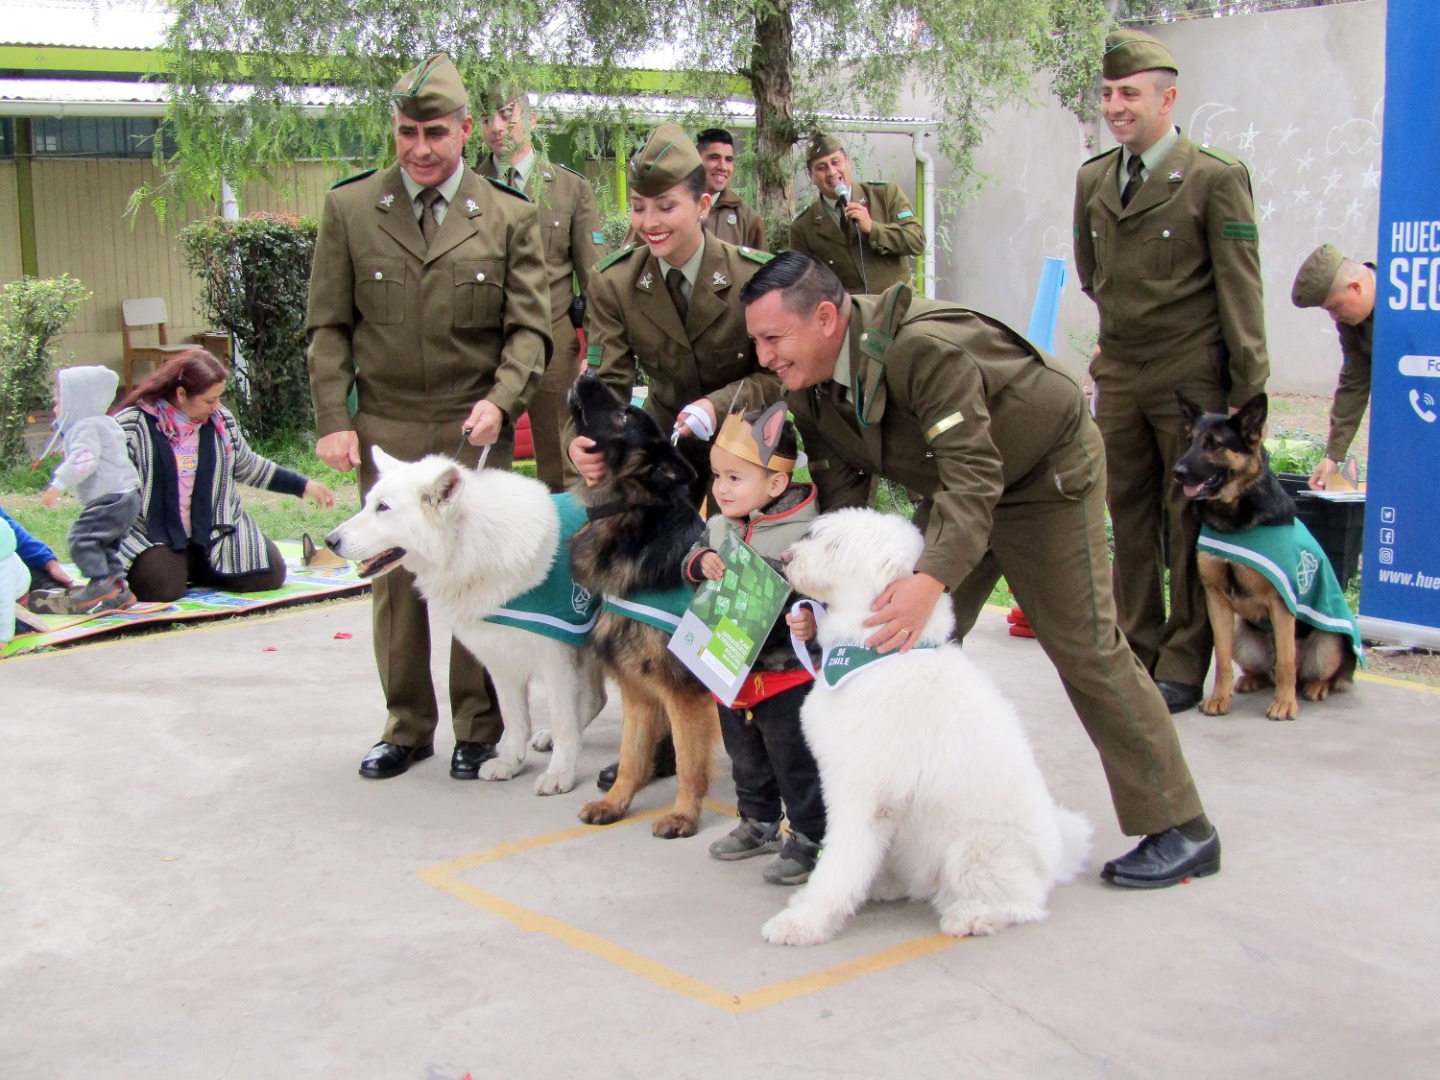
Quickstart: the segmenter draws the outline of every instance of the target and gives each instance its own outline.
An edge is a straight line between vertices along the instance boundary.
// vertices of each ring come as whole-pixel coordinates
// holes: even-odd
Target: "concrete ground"
[[[366,600],[6,661],[0,669],[0,733],[7,758],[0,798],[0,1077],[17,1078],[526,1077],[1433,1077],[1440,1048],[1440,940],[1433,911],[1440,888],[1440,696],[1374,679],[1284,725],[1265,721],[1260,697],[1242,698],[1230,718],[1179,717],[1188,756],[1225,843],[1222,875],[1157,893],[1118,892],[1097,880],[1101,862],[1124,851],[1095,756],[1036,643],[1007,637],[1003,617],[987,613],[967,646],[1017,699],[1053,791],[1096,823],[1096,849],[1083,880],[1056,890],[1049,921],[970,941],[938,938],[936,917],[923,905],[871,905],[831,945],[796,951],[764,945],[758,927],[787,897],[760,880],[761,862],[720,864],[704,848],[730,827],[731,784],[723,757],[698,839],[657,841],[642,819],[599,830],[580,825],[575,813],[619,743],[614,704],[591,729],[576,792],[543,800],[530,792],[535,769],[509,784],[457,783],[446,774],[451,735],[441,730],[437,757],[388,782],[361,781],[355,767],[381,726]],[[673,780],[641,793],[639,814],[665,805]]]

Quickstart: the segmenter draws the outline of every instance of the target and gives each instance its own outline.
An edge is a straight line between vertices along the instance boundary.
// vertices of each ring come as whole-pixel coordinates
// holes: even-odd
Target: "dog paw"
[[[530,748],[540,752],[549,752],[553,750],[553,738],[549,729],[537,729],[531,739],[529,744]]]
[[[657,820],[652,829],[654,835],[659,838],[670,839],[694,836],[698,830],[698,818],[676,812],[672,812]]]
[[[543,796],[561,794],[569,792],[576,786],[576,775],[573,771],[560,773],[546,771],[537,778],[535,785],[535,794]]]
[[[1267,718],[1273,721],[1286,721],[1295,720],[1299,714],[1298,702],[1292,698],[1287,700],[1276,697],[1267,710],[1266,714]]]
[[[1332,688],[1330,680],[1318,680],[1305,684],[1302,690],[1302,696],[1309,701],[1324,701],[1329,695]]]
[[[804,946],[820,944],[829,940],[834,935],[823,925],[817,924],[814,920],[803,917],[791,907],[770,918],[761,928],[762,937],[769,943],[775,945]]]
[[[1236,684],[1236,690],[1241,693],[1251,693],[1263,690],[1272,685],[1272,681],[1266,674],[1243,674]]]
[[[614,806],[605,800],[595,800],[584,805],[579,812],[579,816],[583,823],[594,825],[607,825],[621,820],[624,816],[624,811]]]
[[[481,764],[478,774],[480,779],[495,781],[509,780],[518,774],[522,768],[522,762],[508,761],[499,757],[488,760]]]
[[[1231,707],[1231,699],[1229,695],[1221,695],[1217,694],[1207,698],[1200,705],[1200,713],[1211,716],[1219,716],[1228,714]]]
[[[943,913],[940,922],[941,932],[949,936],[960,937],[970,936],[975,937],[990,936],[1009,926],[1026,922],[1038,922],[1046,918],[1047,913],[1043,908],[1033,907],[1010,908],[983,906],[949,910]]]

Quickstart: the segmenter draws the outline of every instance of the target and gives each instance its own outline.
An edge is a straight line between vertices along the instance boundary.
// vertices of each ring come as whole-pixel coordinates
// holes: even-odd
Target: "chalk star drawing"
[[[1340,184],[1343,179],[1343,175],[1337,168],[1324,178],[1326,183],[1325,192],[1327,194]]]
[[[1307,150],[1303,157],[1299,158],[1297,162],[1297,172],[1307,172],[1314,162],[1314,156]]]
[[[1287,141],[1301,130],[1289,124],[1281,133],[1278,141],[1277,146],[1284,146]]]
[[[1255,127],[1252,121],[1247,130],[1238,134],[1240,141],[1238,148],[1240,150],[1250,150],[1254,148],[1254,141],[1260,133]]]
[[[1273,164],[1268,164],[1255,173],[1255,182],[1272,185],[1276,169]]]
[[[1363,178],[1363,183],[1366,188],[1378,188],[1381,173],[1372,164],[1367,166]]]
[[[1314,208],[1314,216],[1319,219],[1324,217],[1326,210],[1326,205],[1323,201]]]
[[[1273,200],[1267,200],[1265,203],[1257,207],[1260,222],[1265,222],[1273,214],[1275,207]]]
[[[1361,201],[1357,198],[1351,201],[1347,206],[1345,219],[1346,221],[1359,216],[1362,208]]]
[[[1309,190],[1303,187],[1294,190],[1293,194],[1295,202],[1298,205],[1307,201],[1310,194]]]

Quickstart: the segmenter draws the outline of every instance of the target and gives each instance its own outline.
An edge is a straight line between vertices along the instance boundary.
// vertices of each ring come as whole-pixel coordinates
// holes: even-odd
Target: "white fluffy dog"
[[[545,580],[558,553],[561,518],[546,486],[510,470],[467,468],[436,454],[408,464],[375,447],[372,454],[380,474],[359,513],[330,532],[325,541],[338,555],[361,562],[361,576],[375,576],[399,564],[412,572],[431,609],[451,625],[457,639],[486,665],[494,684],[505,728],[495,757],[480,765],[479,777],[489,780],[508,780],[521,771],[530,734],[529,688],[536,682],[544,686],[548,699],[554,750],[548,769],[537,779],[535,791],[543,796],[572,790],[582,732],[605,704],[603,667],[593,651],[485,618]],[[543,732],[533,745],[544,747]]]
[[[832,690],[824,668],[801,709],[802,728],[819,766],[828,820],[821,858],[807,885],[761,931],[770,944],[812,945],[832,939],[867,898],[929,900],[940,913],[942,932],[955,936],[991,934],[1011,924],[1042,920],[1051,887],[1078,874],[1088,856],[1091,828],[1085,817],[1055,805],[1013,708],[990,679],[949,638],[955,621],[947,598],[941,598],[912,651],[863,664],[867,654],[834,648],[862,644],[876,629],[862,625],[878,595],[891,583],[912,572],[924,545],[918,529],[900,517],[864,510],[844,510],[821,516],[809,535],[791,548],[787,575],[794,588],[828,606],[816,635],[835,673],[854,671]]]

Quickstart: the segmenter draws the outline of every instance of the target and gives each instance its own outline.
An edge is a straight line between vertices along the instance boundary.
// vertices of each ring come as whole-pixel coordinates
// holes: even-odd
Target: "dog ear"
[[[1196,421],[1206,412],[1203,408],[1191,400],[1181,391],[1177,389],[1176,395],[1187,431],[1193,431]]]
[[[1263,441],[1268,411],[1268,396],[1263,392],[1253,397],[1240,408],[1232,420],[1246,442],[1255,445]]]
[[[460,469],[457,465],[450,465],[437,478],[422,498],[427,504],[441,506],[452,502],[460,492],[464,482]]]
[[[406,464],[406,462],[387,454],[378,444],[371,447],[372,460],[378,470],[382,473],[390,469]]]

